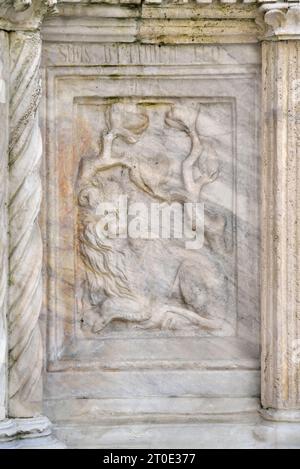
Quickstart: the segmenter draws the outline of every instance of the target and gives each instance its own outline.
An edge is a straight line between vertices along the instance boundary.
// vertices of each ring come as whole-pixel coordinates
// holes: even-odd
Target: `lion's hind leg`
[[[99,317],[94,324],[93,329],[93,333],[99,333],[109,324],[114,321],[139,322],[137,323],[147,320],[149,317],[149,313],[145,307],[144,303],[141,299],[116,298],[107,298],[102,305],[100,310]]]

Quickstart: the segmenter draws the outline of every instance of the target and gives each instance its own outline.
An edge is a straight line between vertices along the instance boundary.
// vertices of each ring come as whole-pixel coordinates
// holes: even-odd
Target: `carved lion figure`
[[[126,156],[115,158],[113,154],[113,143],[116,138],[120,138],[128,144],[133,145],[141,134],[146,131],[149,123],[148,116],[135,105],[127,105],[119,103],[108,107],[106,115],[108,130],[103,134],[101,154],[96,158],[83,160],[78,182],[79,224],[78,222],[80,254],[86,270],[88,296],[91,307],[84,314],[83,321],[96,333],[101,332],[106,326],[114,321],[133,323],[138,327],[146,329],[179,329],[187,327],[193,327],[212,331],[221,328],[225,318],[224,305],[224,295],[226,291],[226,278],[220,266],[214,258],[209,247],[203,248],[198,254],[183,252],[182,248],[169,246],[163,239],[145,241],[116,237],[114,233],[106,233],[103,237],[103,213],[98,212],[101,203],[115,200],[124,193],[124,188],[116,172],[117,168],[127,171],[129,178],[136,188],[154,199],[169,202],[172,197],[164,192],[162,182],[168,178],[169,168],[169,159],[163,156],[160,161],[151,156],[147,161]],[[193,160],[192,167],[201,157],[201,143],[196,135],[196,126],[197,114],[192,115],[183,109],[176,110],[171,109],[166,118],[167,125],[174,125],[192,136],[192,144],[189,156]],[[201,182],[193,181],[193,188],[186,184],[181,192],[182,200],[195,200],[197,190],[199,196]],[[205,184],[209,183],[208,178],[213,180],[217,177],[215,172],[211,177],[206,175]],[[152,264],[157,269],[167,269],[166,273],[153,271]],[[191,182],[185,174],[184,183]],[[181,197],[177,190],[176,198]],[[185,166],[182,171],[189,171]]]

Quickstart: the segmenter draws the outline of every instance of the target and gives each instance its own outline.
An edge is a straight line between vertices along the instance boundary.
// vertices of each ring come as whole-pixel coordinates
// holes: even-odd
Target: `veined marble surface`
[[[299,447],[299,224],[297,220],[299,205],[299,134],[300,8],[297,2],[216,0],[207,2],[167,0],[109,0],[89,3],[67,0],[56,7],[56,0],[0,0],[0,269],[0,447],[55,446],[47,418],[31,418],[42,410],[55,422],[57,433],[72,447],[84,446],[137,447],[251,447],[260,448]],[[44,246],[44,289],[42,285],[42,246],[38,215],[43,194],[41,223]],[[40,71],[44,87],[41,118],[42,139],[38,119],[41,90]],[[43,139],[45,149],[43,179],[39,178]],[[44,299],[41,338],[39,318],[43,293]],[[41,389],[43,362],[45,387]],[[263,181],[260,201],[260,172]],[[173,217],[176,224],[168,231]],[[259,99],[262,82],[262,105]]]
[[[6,321],[7,309],[8,261],[7,216],[7,195],[8,187],[7,183],[8,175],[7,171],[8,165],[7,157],[8,137],[8,85],[7,81],[8,49],[8,38],[5,32],[0,31],[0,120],[1,124],[0,131],[0,227],[1,225],[0,234],[0,420],[5,417],[7,377],[7,325]]]
[[[141,419],[148,411],[154,415],[158,404],[146,399],[158,399],[161,413],[172,413],[168,398],[172,396],[181,400],[187,396],[212,399],[205,402],[209,409],[214,406],[214,398],[257,399],[259,395],[259,136],[260,105],[259,101],[260,57],[258,46],[178,46],[88,44],[80,45],[44,43],[43,52],[44,100],[42,108],[43,135],[46,142],[45,169],[44,229],[47,293],[44,307],[48,333],[47,370],[45,381],[45,412],[55,421],[59,416],[60,402],[64,402],[71,421],[79,413],[81,398],[85,398],[89,411],[94,408],[96,420],[103,418],[103,409],[93,400],[101,398],[108,408],[121,405],[123,418],[130,417],[133,408],[139,408]],[[204,203],[204,246],[197,249],[186,249],[186,239],[139,239],[128,236],[116,236],[111,225],[105,228],[108,215],[116,222],[122,218],[121,209],[102,204],[114,204],[126,196],[129,205],[136,203],[150,211],[154,205],[169,209],[175,202],[179,209],[187,203]],[[118,224],[119,233],[128,235],[128,225]],[[142,215],[136,224],[148,227]],[[232,405],[241,410],[241,401]],[[103,238],[102,228],[109,233]]]

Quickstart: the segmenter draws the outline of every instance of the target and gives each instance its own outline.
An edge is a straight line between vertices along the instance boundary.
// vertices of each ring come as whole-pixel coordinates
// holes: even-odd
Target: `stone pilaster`
[[[268,418],[281,420],[298,419],[300,407],[300,250],[300,86],[300,6],[285,4],[278,7],[262,7],[266,26],[266,32],[262,47],[263,103],[263,174],[262,185],[263,189],[262,212],[262,405],[265,410],[264,415]]]

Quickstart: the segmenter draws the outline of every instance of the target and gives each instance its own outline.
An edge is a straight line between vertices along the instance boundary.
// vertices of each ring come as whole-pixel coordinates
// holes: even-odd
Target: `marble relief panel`
[[[236,306],[234,293],[233,192],[234,177],[233,144],[233,102],[200,101],[196,99],[116,99],[99,102],[89,100],[77,102],[76,127],[78,158],[80,165],[77,182],[78,208],[78,248],[82,273],[77,279],[78,291],[81,290],[78,309],[83,330],[98,334],[110,332],[172,331],[202,334],[233,335],[236,325]],[[203,202],[203,220],[192,214],[193,207]],[[217,193],[223,193],[223,201],[218,200]],[[91,137],[86,142],[87,128]]]
[[[131,357],[140,339],[144,350],[161,341],[174,339],[182,351],[190,344],[197,348],[207,338],[225,339],[231,343],[258,343],[259,317],[258,238],[258,137],[255,124],[259,118],[257,97],[258,67],[249,51],[250,63],[242,63],[239,49],[202,52],[192,65],[179,63],[184,57],[170,55],[170,64],[144,65],[138,63],[106,66],[59,63],[54,67],[54,50],[50,47],[45,52],[52,65],[45,69],[47,93],[47,107],[45,111],[45,132],[48,179],[46,205],[47,233],[48,311],[48,361],[53,364],[61,359],[80,360],[99,353],[97,342],[108,348],[102,357],[109,359],[121,349]],[[194,48],[185,48],[185,61],[190,62],[187,55],[196,58]],[[153,61],[159,58],[160,51],[152,54]],[[169,214],[169,227],[162,223]],[[192,351],[188,359],[198,359]],[[149,359],[159,348],[154,346]]]

